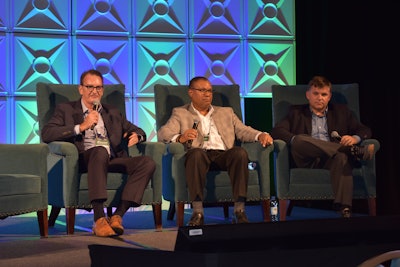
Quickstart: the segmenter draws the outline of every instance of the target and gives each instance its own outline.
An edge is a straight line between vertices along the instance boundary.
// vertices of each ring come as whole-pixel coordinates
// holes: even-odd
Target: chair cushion
[[[330,174],[329,170],[321,169],[296,168],[292,168],[290,171],[290,183],[297,184],[331,184]]]
[[[0,184],[3,186],[0,186],[0,196],[20,195],[29,194],[34,194],[41,193],[41,180],[40,176],[35,175],[23,174],[0,174]]]

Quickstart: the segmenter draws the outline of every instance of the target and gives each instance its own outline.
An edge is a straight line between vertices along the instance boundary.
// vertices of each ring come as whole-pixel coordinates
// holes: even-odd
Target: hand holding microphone
[[[193,129],[197,130],[199,122],[200,121],[195,120],[193,125],[192,128]],[[192,145],[193,139],[191,139],[187,141],[187,148],[190,149]]]
[[[340,142],[342,138],[337,131],[332,131],[331,133],[331,137],[335,139]]]
[[[93,100],[93,111],[99,112],[98,111],[100,104],[99,100],[95,100],[94,102]],[[96,122],[92,124],[92,126],[90,128],[92,131],[94,128],[97,124],[97,120],[96,118]]]

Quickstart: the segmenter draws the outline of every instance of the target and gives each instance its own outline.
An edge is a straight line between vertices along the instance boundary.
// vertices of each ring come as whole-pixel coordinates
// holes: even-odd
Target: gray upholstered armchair
[[[330,178],[329,170],[321,169],[292,168],[290,162],[290,152],[286,143],[281,140],[274,140],[274,166],[276,193],[279,203],[280,220],[285,220],[287,212],[290,216],[290,211],[289,204],[290,200],[321,200],[334,199]],[[375,162],[375,153],[380,149],[380,143],[374,139],[363,140],[363,145],[371,143],[375,145],[375,150],[373,159],[362,163],[361,167],[353,169],[353,177],[354,181],[353,196],[354,199],[368,199],[369,215],[376,216],[376,185]],[[305,95],[308,85],[272,85],[272,103],[273,123],[275,124],[284,118],[288,112],[290,105],[308,103]],[[349,108],[353,111],[356,117],[360,120],[359,107],[359,87],[357,83],[351,84],[336,84],[332,85],[332,95],[331,102],[342,103],[347,104]]]
[[[66,142],[53,142],[49,144],[50,152],[49,163],[50,167],[49,176],[49,203],[52,207],[49,219],[49,225],[53,226],[61,208],[65,208],[66,216],[67,234],[73,234],[75,222],[75,208],[87,209],[91,209],[88,193],[87,173],[78,173],[78,152],[74,144]],[[145,142],[128,148],[129,155],[133,157],[142,154],[151,156],[156,163],[156,170],[154,175],[145,191],[143,198],[142,205],[152,205],[156,229],[162,229],[162,212],[161,208],[162,202],[162,156],[165,150],[165,145],[160,142]],[[55,84],[37,83],[37,98],[39,129],[41,130],[51,116],[57,103],[76,100],[80,98],[77,84]],[[121,190],[121,185],[126,181],[126,175],[119,173],[109,173],[107,178],[108,196],[107,202],[105,203],[108,208],[108,214],[111,214],[111,208],[116,206],[120,198]],[[121,84],[115,85],[106,85],[104,88],[104,94],[102,100],[106,103],[112,104],[120,109],[121,113],[125,115],[125,86]]]
[[[186,186],[186,181],[184,167],[184,161],[185,155],[184,146],[179,143],[169,143],[167,146],[167,151],[163,159],[163,195],[164,199],[170,202],[170,208],[168,214],[168,219],[172,221],[175,211],[175,202],[176,204],[176,220],[178,226],[183,226],[184,220],[184,204],[189,202],[188,192]],[[270,193],[270,174],[269,159],[273,148],[271,146],[264,148],[257,142],[253,143],[242,143],[241,145],[246,148],[250,161],[256,163],[256,170],[250,170],[247,198],[249,202],[262,202],[263,221],[270,221],[270,215],[269,203]],[[156,125],[157,130],[166,123],[170,116],[173,108],[188,103],[190,99],[187,92],[189,86],[185,85],[176,86],[156,84],[154,88],[155,99]],[[233,201],[232,191],[228,174],[223,171],[212,171],[207,174],[206,191],[204,203],[214,205],[222,205],[225,209],[225,217],[228,217],[228,212],[227,205]],[[238,117],[242,119],[242,113],[240,100],[239,85],[214,85],[213,104],[221,106],[231,106]]]
[[[48,203],[48,186],[47,163],[47,158],[50,150],[46,144],[0,144],[0,219],[4,219],[9,216],[18,215],[27,213],[36,212],[39,225],[40,234],[43,238],[48,236],[48,217],[47,213]]]

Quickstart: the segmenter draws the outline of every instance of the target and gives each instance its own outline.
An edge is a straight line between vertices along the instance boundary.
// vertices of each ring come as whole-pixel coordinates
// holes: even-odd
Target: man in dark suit
[[[155,170],[155,162],[149,156],[129,157],[125,145],[132,146],[146,140],[146,134],[142,129],[128,121],[117,108],[100,102],[104,92],[102,74],[95,70],[88,70],[81,75],[79,89],[81,99],[77,101],[62,103],[57,106],[47,125],[44,126],[41,135],[42,140],[47,143],[54,141],[66,141],[75,144],[79,153],[79,172],[88,172],[88,188],[90,200],[94,211],[94,220],[93,233],[97,236],[110,236],[123,234],[124,230],[122,223],[122,217],[131,206],[135,207],[140,206],[145,189]],[[117,208],[111,218],[106,218],[104,210],[104,203],[107,198],[107,172],[113,172],[128,173],[128,178],[122,192],[122,198]]]
[[[359,122],[346,105],[330,103],[331,95],[331,82],[324,77],[320,76],[316,76],[311,79],[306,95],[309,104],[291,106],[288,115],[281,121],[275,125],[271,132],[274,139],[280,139],[289,144],[293,161],[297,168],[321,168],[330,169],[332,186],[335,197],[333,205],[334,209],[339,210],[344,218],[350,218],[351,214],[353,187],[353,181],[352,170],[357,163],[361,160],[368,160],[372,158],[374,150],[374,145],[362,146],[357,145],[363,140],[371,137],[371,130],[366,126]]]
[[[233,195],[235,199],[234,208],[234,223],[248,223],[244,204],[246,200],[249,175],[248,164],[248,156],[245,149],[234,145],[236,138],[244,142],[259,142],[263,146],[271,145],[273,141],[270,135],[252,128],[243,124],[241,119],[237,117],[231,107],[220,107],[211,105],[213,97],[212,85],[206,77],[195,77],[190,81],[188,91],[191,102],[182,106],[174,108],[171,116],[165,125],[158,130],[158,140],[169,142],[179,142],[185,145],[187,151],[185,157],[185,172],[189,194],[193,209],[193,213],[188,225],[193,226],[203,225],[204,221],[203,202],[203,195],[206,179],[206,175],[209,170],[219,170],[228,171],[231,180]],[[198,128],[193,130],[194,121],[198,121]]]

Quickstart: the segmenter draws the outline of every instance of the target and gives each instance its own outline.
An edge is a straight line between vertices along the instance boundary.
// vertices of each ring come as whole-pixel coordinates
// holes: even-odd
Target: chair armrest
[[[274,146],[274,173],[275,191],[278,198],[284,198],[284,192],[288,192],[289,188],[290,170],[289,150],[288,146],[285,141],[278,139],[273,140]],[[278,190],[279,187],[279,192]]]
[[[143,142],[136,145],[129,147],[129,155],[133,157],[137,156],[144,155],[148,156],[152,158],[156,164],[156,169],[154,175],[153,175],[151,184],[153,189],[153,198],[154,202],[162,202],[162,175],[163,171],[162,166],[162,159],[165,152],[165,144],[161,142]]]
[[[48,186],[47,163],[47,159],[49,152],[49,148],[47,144],[42,143],[40,144],[0,144],[0,168],[2,173],[17,174],[29,174],[36,175],[41,177],[41,190],[43,198],[42,202],[45,206],[48,202]]]
[[[79,178],[78,151],[75,145],[71,143],[62,141],[55,141],[48,144],[51,155],[49,157],[54,155],[59,156],[62,162],[62,166],[61,170],[55,169],[50,169],[48,173],[49,175],[49,190],[53,192],[49,196],[49,204],[61,207],[72,207],[78,204],[78,200]]]
[[[376,196],[376,169],[375,156],[376,152],[380,149],[380,143],[378,140],[374,139],[366,139],[361,142],[361,145],[374,144],[374,155],[372,159],[367,161],[362,162],[361,167],[361,172],[362,170],[361,176],[363,177],[366,187],[367,191],[370,196]]]
[[[269,199],[270,197],[271,172],[270,171],[270,155],[274,148],[273,144],[264,148],[259,142],[250,143],[246,143],[242,143],[242,147],[246,149],[250,161],[256,163],[256,168],[259,174],[260,192],[263,194],[261,198]]]

